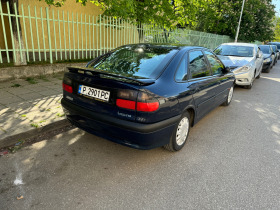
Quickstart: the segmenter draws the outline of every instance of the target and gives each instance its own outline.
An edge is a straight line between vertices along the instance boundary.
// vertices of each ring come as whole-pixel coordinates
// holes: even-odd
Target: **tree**
[[[233,38],[235,37],[242,3],[242,0],[77,0],[75,1],[85,5],[89,2],[101,7],[104,12],[103,15],[117,17],[127,20],[134,21],[140,26],[144,23],[147,24],[151,24],[163,27],[167,29],[177,27],[186,27],[195,30],[224,35],[228,35]],[[274,6],[272,4],[272,0],[246,0],[240,28],[239,40],[246,41],[263,41],[273,39],[273,24],[272,22],[275,15]],[[57,1],[51,0],[44,0],[49,4],[61,6],[66,0],[61,0]]]
[[[228,35],[233,38],[234,38],[236,31],[241,8],[242,0],[203,0],[204,2],[202,7],[198,8],[197,17],[197,25],[193,29],[202,31],[224,35]],[[246,41],[253,41],[257,40],[260,41],[271,40],[273,37],[273,20],[275,13],[271,0],[246,0],[243,13],[240,30],[239,36],[239,40]]]
[[[22,35],[21,24],[20,26],[20,21],[19,19],[17,20],[16,17],[12,17],[11,20],[11,22],[13,34],[10,35],[13,36],[14,44],[14,48],[16,49],[20,49],[20,46],[23,50],[24,48]],[[14,64],[15,66],[26,65],[27,65],[26,58],[26,52],[24,51],[22,51],[22,55],[21,54],[19,51],[15,51],[15,56],[13,56]],[[11,14],[15,14],[15,10],[19,11],[18,9],[18,0],[8,0]],[[19,32],[17,29],[17,21],[18,21]],[[16,6],[17,8],[15,8],[15,4]],[[21,55],[22,56],[22,60],[21,57]]]
[[[274,35],[275,33],[274,41],[280,42],[280,17],[275,17],[275,22]]]

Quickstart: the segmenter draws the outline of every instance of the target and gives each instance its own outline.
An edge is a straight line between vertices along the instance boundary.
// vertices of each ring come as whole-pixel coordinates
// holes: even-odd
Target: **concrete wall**
[[[64,63],[60,64],[55,64],[35,65],[15,67],[0,68],[0,82],[5,81],[21,78],[32,77],[43,75],[54,74],[54,73],[66,71],[66,67],[76,66],[80,67],[84,67],[87,63]]]

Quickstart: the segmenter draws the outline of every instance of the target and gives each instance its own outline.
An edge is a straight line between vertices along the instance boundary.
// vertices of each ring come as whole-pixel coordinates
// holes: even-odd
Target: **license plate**
[[[108,102],[109,101],[110,93],[111,92],[95,88],[90,87],[83,85],[79,85],[78,93],[83,95],[87,96],[104,101]]]

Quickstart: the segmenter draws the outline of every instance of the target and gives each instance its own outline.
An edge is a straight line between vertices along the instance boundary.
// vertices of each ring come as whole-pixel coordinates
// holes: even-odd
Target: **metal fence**
[[[19,55],[21,62],[26,58],[27,62],[32,62],[43,61],[52,63],[65,60],[90,59],[100,55],[122,45],[142,42],[155,43],[176,43],[190,45],[195,45],[207,47],[212,49],[222,43],[232,41],[228,36],[224,36],[213,34],[194,31],[185,29],[167,30],[149,25],[141,25],[140,27],[133,23],[123,20],[110,17],[94,16],[86,14],[76,14],[63,11],[57,11],[51,10],[47,7],[43,8],[39,8],[27,6],[27,8],[21,5],[18,10],[15,10],[15,14],[11,14],[8,2],[4,3],[0,2],[0,63],[12,63]],[[16,44],[13,36],[14,32],[18,35],[20,44]],[[17,27],[12,27],[13,21]]]

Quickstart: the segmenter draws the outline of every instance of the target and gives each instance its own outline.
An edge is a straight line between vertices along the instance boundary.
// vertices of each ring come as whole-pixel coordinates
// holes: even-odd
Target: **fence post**
[[[67,11],[67,18],[68,32],[68,38],[69,46],[68,44],[69,48],[69,57],[70,61],[72,56],[71,55],[71,38],[70,33],[71,35],[70,30],[70,24],[69,15],[69,11]]]
[[[46,53],[45,40],[44,26],[43,21],[43,16],[42,7],[40,7],[41,18],[42,30],[43,41],[44,55],[45,61],[47,61]]]
[[[84,22],[85,20],[85,52],[86,50],[85,54],[85,58],[88,58],[87,53],[87,22],[86,13],[84,18],[85,18]]]
[[[100,50],[99,53],[100,51],[99,57],[102,53],[101,50],[102,46],[101,48],[102,44],[102,39],[101,35],[102,37],[101,26],[102,26],[101,23],[102,25],[101,20],[101,15],[99,15],[99,34],[100,36],[99,37],[100,41],[99,46]]]
[[[201,46],[201,42],[202,32],[200,32],[199,39],[199,46]]]
[[[17,58],[16,57],[15,47],[14,40],[12,25],[11,19],[11,15],[10,11],[9,2],[6,2],[7,4],[8,15],[10,28],[11,38],[12,42],[13,54],[13,61],[15,62]]]
[[[47,25],[48,35],[49,47],[49,51],[50,61],[51,65],[53,63],[52,54],[51,38],[50,29],[49,13],[48,7],[46,7],[46,11]]]
[[[0,0],[0,10],[2,23],[4,39],[6,51],[7,59],[8,63],[10,63],[10,61],[8,49],[7,39],[6,35],[6,31],[4,22],[4,18],[2,8],[2,4]],[[0,51],[0,56],[1,62],[0,60],[1,64],[3,62],[2,57],[2,51]]]
[[[16,3],[14,3],[15,15],[17,28],[18,36],[19,46],[20,54],[21,62],[25,62],[23,61],[22,48],[22,42],[20,34],[19,23],[18,19],[19,17],[17,9]]]
[[[39,61],[41,61],[41,55],[40,42],[38,28],[38,22],[36,6],[34,6],[35,21],[36,31],[37,38],[38,52]]]
[[[218,35],[216,35],[216,39],[214,48],[213,49],[216,47],[217,47]]]
[[[52,10],[52,14],[53,24],[54,40],[55,54],[55,59],[58,60],[57,55],[57,47],[56,38],[56,34],[55,21],[54,10]]]
[[[22,10],[22,16],[23,26],[25,37],[25,45],[26,45],[25,47],[26,51],[27,60],[29,63],[29,50],[27,49],[29,49],[27,40],[26,29],[25,18],[23,4],[21,4]]]
[[[72,32],[73,40],[73,53],[74,59],[76,59],[76,55],[75,44],[75,37],[74,22],[74,15],[72,11],[72,28],[73,34]]]

